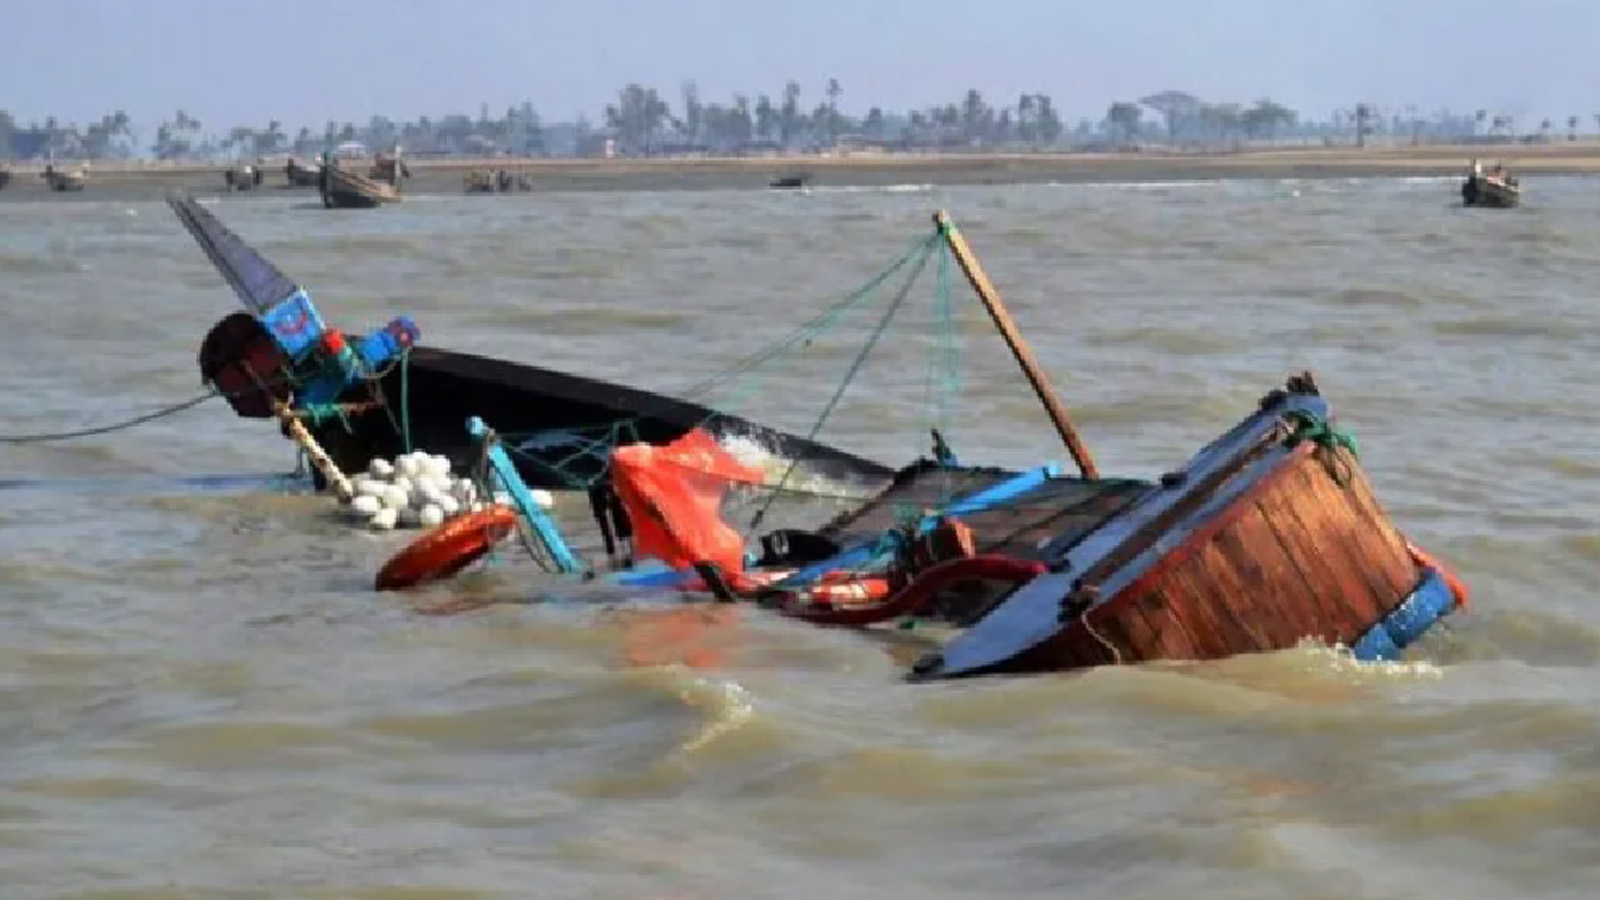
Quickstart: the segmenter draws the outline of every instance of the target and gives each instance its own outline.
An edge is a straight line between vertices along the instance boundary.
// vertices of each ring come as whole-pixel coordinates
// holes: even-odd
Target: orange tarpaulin
[[[733,484],[763,484],[763,473],[758,468],[741,463],[706,432],[697,428],[663,447],[640,443],[616,448],[611,457],[611,483],[626,510],[634,530],[634,549],[636,556],[654,558],[679,571],[701,562],[713,563],[729,574],[743,571],[745,545],[741,535],[721,519],[720,510],[727,488]]]

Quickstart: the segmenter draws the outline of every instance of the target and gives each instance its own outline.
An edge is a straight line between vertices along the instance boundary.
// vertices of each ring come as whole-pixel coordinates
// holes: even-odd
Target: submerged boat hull
[[[720,439],[747,437],[785,459],[801,459],[808,469],[843,479],[881,479],[892,473],[882,464],[696,404],[627,386],[523,364],[433,347],[417,346],[403,365],[393,366],[376,384],[385,402],[401,420],[398,424],[381,410],[343,422],[324,422],[311,430],[343,470],[360,470],[374,457],[391,458],[404,451],[408,431],[411,445],[449,456],[457,466],[475,465],[479,451],[466,430],[467,415],[480,416],[500,433],[520,474],[529,486],[553,489],[575,488],[603,474],[610,446],[639,440],[655,443],[674,440],[699,425]]]

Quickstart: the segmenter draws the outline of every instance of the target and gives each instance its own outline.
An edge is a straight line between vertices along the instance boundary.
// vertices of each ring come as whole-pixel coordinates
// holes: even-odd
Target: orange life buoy
[[[404,589],[429,581],[450,577],[481,557],[516,528],[516,515],[508,506],[492,505],[486,509],[455,518],[433,529],[410,544],[384,564],[376,576],[375,588],[380,591]]]
[[[1405,547],[1413,560],[1418,566],[1436,571],[1445,582],[1453,595],[1457,609],[1466,609],[1468,605],[1468,590],[1464,582],[1451,570],[1425,551],[1413,544],[1408,538],[1404,538]]]

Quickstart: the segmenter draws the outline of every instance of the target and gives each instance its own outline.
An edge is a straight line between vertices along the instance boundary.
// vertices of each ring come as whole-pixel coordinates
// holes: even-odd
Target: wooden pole
[[[355,497],[355,491],[350,481],[327,454],[287,403],[276,401],[274,405],[278,416],[284,424],[288,436],[301,447],[335,492],[341,502],[349,502]]]
[[[1066,411],[1055,394],[1044,371],[1040,368],[1030,349],[1018,331],[996,289],[982,268],[975,255],[946,212],[942,210],[935,213],[933,222],[951,251],[1034,390],[1084,478],[1097,480],[1099,473],[1088,450],[1079,437]]]

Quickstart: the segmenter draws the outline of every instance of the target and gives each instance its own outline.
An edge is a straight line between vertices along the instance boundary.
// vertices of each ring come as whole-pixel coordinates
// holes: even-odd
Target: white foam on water
[[[718,443],[741,463],[758,469],[763,473],[765,485],[776,486],[787,473],[788,478],[783,486],[788,490],[828,495],[857,495],[861,493],[847,485],[819,473],[808,471],[802,467],[797,467],[790,473],[789,469],[793,460],[773,451],[759,440],[749,436],[734,436],[721,439]]]
[[[1341,643],[1330,646],[1314,639],[1304,639],[1297,645],[1297,649],[1305,650],[1318,668],[1324,667],[1337,673],[1359,676],[1375,676],[1386,679],[1434,680],[1443,679],[1444,670],[1436,664],[1427,660],[1365,661],[1355,658],[1352,649]]]

